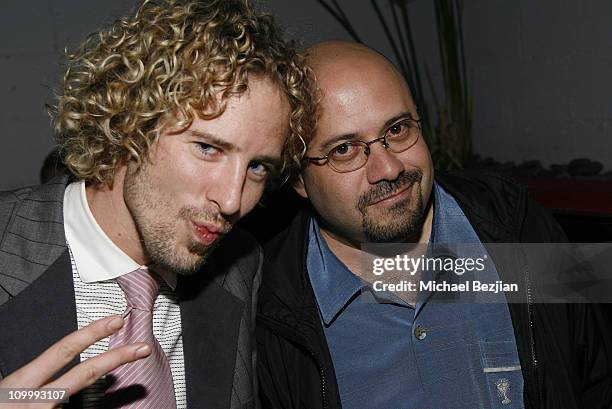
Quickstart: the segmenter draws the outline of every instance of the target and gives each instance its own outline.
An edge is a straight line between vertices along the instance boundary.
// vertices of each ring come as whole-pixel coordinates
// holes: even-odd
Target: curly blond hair
[[[299,166],[304,149],[304,141],[314,128],[315,103],[312,96],[314,87],[311,73],[291,44],[284,41],[271,16],[254,11],[247,1],[227,0],[189,1],[177,0],[144,0],[133,17],[119,19],[109,27],[90,35],[74,54],[68,55],[63,90],[58,97],[57,105],[51,108],[56,138],[63,161],[79,179],[111,185],[117,165],[132,159],[141,164],[147,157],[149,149],[164,129],[164,120],[170,116],[181,119],[175,126],[187,128],[196,116],[207,120],[223,113],[228,98],[246,92],[249,75],[263,75],[273,79],[286,95],[291,107],[289,128],[290,134],[285,145],[283,157],[287,174]]]

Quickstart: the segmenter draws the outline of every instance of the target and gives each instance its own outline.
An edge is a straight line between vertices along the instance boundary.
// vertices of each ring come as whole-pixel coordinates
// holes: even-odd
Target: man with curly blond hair
[[[313,130],[314,106],[310,73],[292,47],[285,43],[270,17],[253,10],[245,0],[160,0],[143,2],[133,14],[89,36],[68,59],[63,88],[52,111],[59,153],[74,177],[56,178],[44,185],[0,194],[0,391],[30,388],[46,392],[65,389],[73,407],[214,408],[248,408],[256,406],[253,333],[255,296],[260,280],[261,250],[249,235],[231,227],[257,204],[266,188],[299,163],[304,137]]]

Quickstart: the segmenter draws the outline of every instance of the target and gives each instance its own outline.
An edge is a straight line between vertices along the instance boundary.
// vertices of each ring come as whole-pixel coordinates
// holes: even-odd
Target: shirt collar
[[[84,180],[69,184],[66,188],[64,195],[63,206],[64,225],[67,243],[70,248],[80,279],[86,283],[90,283],[111,280],[146,266],[141,266],[124,252],[109,238],[96,221],[89,207],[87,200]],[[163,272],[158,273],[172,289],[176,288],[176,275]]]
[[[313,216],[310,221],[307,266],[308,272],[323,321],[326,325],[330,325],[339,312],[345,307],[357,292],[368,285],[365,282],[351,272],[335,255],[329,248],[325,240],[322,236],[317,222]]]

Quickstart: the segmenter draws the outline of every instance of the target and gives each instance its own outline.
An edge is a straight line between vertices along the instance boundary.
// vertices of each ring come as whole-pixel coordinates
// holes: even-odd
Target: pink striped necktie
[[[176,409],[176,403],[172,375],[167,358],[159,343],[153,335],[152,310],[159,288],[159,284],[153,275],[144,267],[133,272],[117,278],[118,283],[126,296],[127,308],[123,315],[125,321],[123,327],[116,333],[111,336],[108,350],[127,344],[138,342],[144,342],[152,346],[152,353],[148,357],[122,366],[110,372],[107,378],[114,381],[107,390],[107,403],[113,408],[134,409],[138,408],[155,409]]]

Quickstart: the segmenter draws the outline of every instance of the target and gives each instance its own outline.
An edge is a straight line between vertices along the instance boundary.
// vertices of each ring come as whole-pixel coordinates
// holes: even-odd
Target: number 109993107
[[[68,402],[69,393],[67,389],[46,388],[37,389],[33,388],[0,388],[0,403],[15,403],[19,402],[26,403],[24,402],[35,403],[63,403]]]

